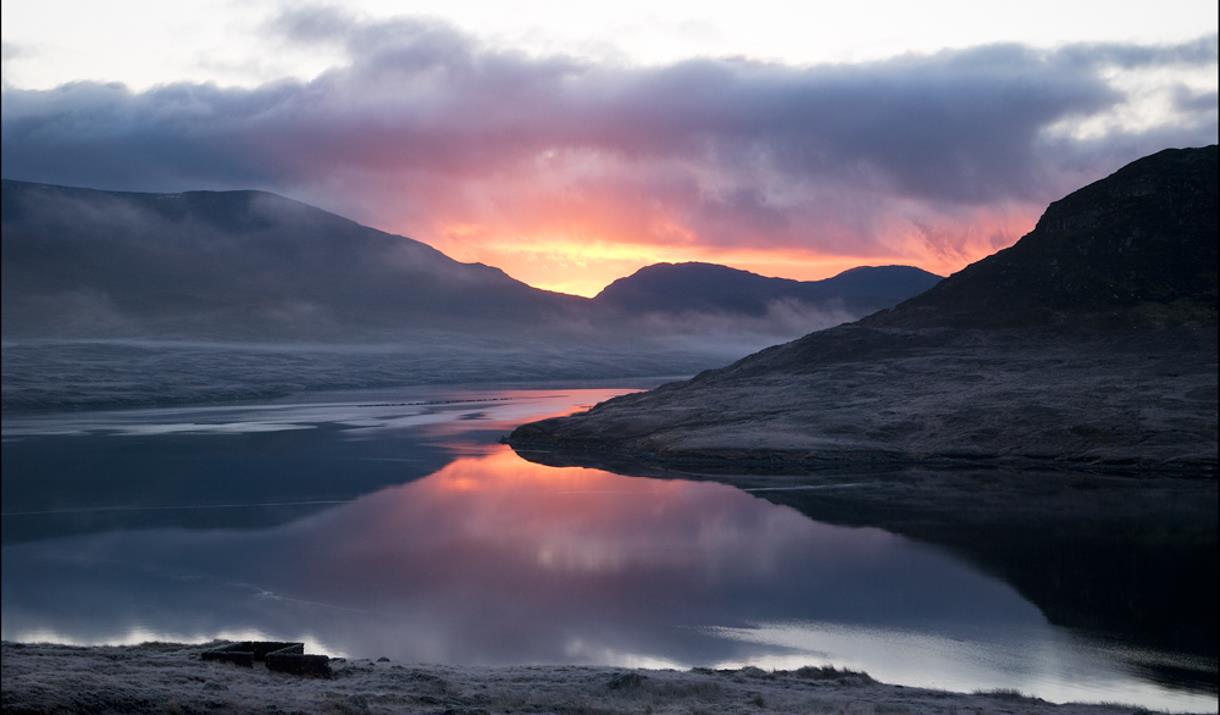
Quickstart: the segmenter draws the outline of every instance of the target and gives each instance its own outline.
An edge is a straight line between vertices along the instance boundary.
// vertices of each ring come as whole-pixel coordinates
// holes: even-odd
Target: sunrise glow
[[[204,3],[173,16],[198,15],[174,45],[145,48],[166,60],[134,66],[139,53],[103,52],[106,61],[85,63],[44,36],[54,3],[5,5],[5,177],[124,190],[265,189],[425,243],[460,261],[485,263],[535,287],[587,296],[653,262],[705,261],[779,277],[818,280],[859,265],[904,264],[945,275],[1013,243],[1032,228],[1046,203],[1151,150],[1215,142],[1216,27],[1198,25],[1198,2],[1171,3],[1153,19],[1123,11],[1072,10],[1094,18],[1087,36],[1057,34],[1024,10],[1002,23],[968,4],[944,0],[939,11],[920,10],[868,45],[844,44],[841,30],[872,21],[872,14],[846,7],[782,24],[802,28],[800,44],[740,31],[769,15],[726,5],[716,22],[680,2],[631,32],[620,49],[590,45],[575,14],[560,12],[542,29],[480,3],[437,5],[430,16],[396,14],[388,4],[371,0],[339,6],[283,8],[255,3],[220,24]],[[88,11],[54,35],[87,48],[109,19]],[[234,58],[258,55],[259,63],[186,63],[190,48],[214,48],[224,35]],[[606,26],[639,26],[640,7],[600,8]],[[61,116],[92,117],[88,132],[71,132]],[[274,61],[256,50],[270,37],[278,44]],[[163,11],[151,5],[142,21],[155,24]],[[954,24],[925,22],[941,15],[959,18]]]
[[[1036,207],[1019,204],[1009,207],[972,211],[969,221],[956,225],[923,223],[915,212],[884,227],[879,242],[858,242],[868,253],[803,248],[799,228],[754,237],[753,245],[725,245],[702,240],[700,234],[675,220],[640,226],[639,233],[621,233],[624,222],[613,218],[613,209],[605,209],[607,231],[587,221],[568,234],[563,221],[540,220],[536,225],[506,216],[500,225],[449,223],[423,235],[413,234],[458,260],[497,266],[513,277],[542,289],[593,297],[609,283],[648,265],[659,263],[704,262],[725,265],[764,275],[803,280],[820,280],[862,265],[913,265],[940,275],[950,275],[968,264],[1010,245],[1034,227],[1038,214]],[[634,211],[625,201],[617,210],[628,216]],[[849,234],[840,239],[851,242]]]

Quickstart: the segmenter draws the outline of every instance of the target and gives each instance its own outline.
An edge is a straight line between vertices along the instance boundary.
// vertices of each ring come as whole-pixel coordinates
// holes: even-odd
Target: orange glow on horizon
[[[536,288],[591,297],[615,280],[655,263],[708,262],[769,276],[801,280],[821,280],[858,266],[909,265],[946,276],[1013,243],[1033,227],[1045,206],[1031,202],[1009,201],[971,205],[938,203],[875,192],[825,198],[814,191],[808,199],[776,191],[773,205],[762,200],[737,206],[730,199],[734,183],[724,185],[691,169],[642,171],[640,166],[609,156],[581,154],[540,172],[536,166],[514,167],[462,183],[448,191],[423,191],[406,184],[401,189],[414,197],[388,217],[391,227],[429,244],[458,261],[491,265]]]
[[[693,236],[678,243],[650,243],[568,235],[560,233],[512,237],[474,224],[454,224],[441,227],[429,244],[461,262],[476,262],[500,268],[512,277],[540,289],[588,297],[593,297],[612,281],[630,275],[643,267],[658,263],[702,262],[719,264],[768,276],[807,281],[829,278],[851,268],[872,265],[911,265],[946,276],[1013,243],[1034,225],[1029,215],[1019,214],[967,232],[951,251],[931,245],[921,229],[895,233],[890,243],[895,250],[865,254],[838,254],[791,247],[712,246],[699,243]]]

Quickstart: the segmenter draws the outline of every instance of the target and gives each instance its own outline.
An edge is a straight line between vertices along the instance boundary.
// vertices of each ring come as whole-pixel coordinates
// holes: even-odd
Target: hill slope
[[[1142,159],[1052,205],[1034,230],[1011,248],[978,262],[892,310],[759,352],[723,369],[705,372],[692,380],[609,401],[583,414],[521,426],[509,438],[514,446],[567,450],[578,461],[593,453],[671,465],[800,471],[818,463],[905,463],[953,459],[1100,464],[1133,469],[1168,468],[1214,472],[1216,463],[1216,147],[1162,152]]]
[[[537,290],[482,264],[461,264],[422,243],[372,229],[324,211],[270,193],[248,191],[147,194],[68,188],[5,180],[3,184],[3,323],[5,336],[95,336],[312,338],[400,332],[404,329],[478,330],[508,324],[525,326],[563,319],[586,304],[584,299]]]
[[[1168,149],[1129,164],[1109,177],[1089,185],[1050,205],[1033,231],[1011,247],[971,265],[925,293],[905,303],[875,324],[909,326],[1032,326],[1079,321],[1088,313],[1092,322],[1116,326],[1134,323],[1214,321],[1217,296],[1218,170],[1215,146],[1201,149]]]

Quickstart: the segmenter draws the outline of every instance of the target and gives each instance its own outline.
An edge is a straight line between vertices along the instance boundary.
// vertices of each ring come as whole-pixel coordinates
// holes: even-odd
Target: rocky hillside
[[[890,311],[764,350],[729,366],[648,392],[615,399],[579,415],[521,426],[508,439],[515,447],[567,454],[578,463],[593,456],[684,467],[792,471],[828,464],[901,464],[951,461],[1103,467],[1140,472],[1156,470],[1215,473],[1217,446],[1216,337],[1217,147],[1157,152],[1053,204],[1033,231],[1011,248],[972,265]]]
[[[1176,324],[1215,321],[1217,294],[1217,240],[1220,190],[1216,146],[1199,149],[1168,149],[1129,164],[1111,176],[1087,186],[1050,205],[1033,231],[1013,246],[968,267],[931,289],[870,322],[879,326],[1031,326],[1088,322],[1102,325]]]

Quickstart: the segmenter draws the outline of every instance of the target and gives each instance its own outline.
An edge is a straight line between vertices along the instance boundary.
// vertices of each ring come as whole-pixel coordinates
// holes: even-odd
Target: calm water
[[[712,483],[627,477],[590,469],[545,467],[524,461],[495,440],[517,423],[590,405],[622,390],[478,391],[411,390],[334,397],[335,401],[17,417],[4,419],[3,639],[78,643],[134,643],[152,639],[198,641],[219,637],[305,640],[316,652],[456,664],[568,663],[671,667],[751,665],[784,668],[826,663],[866,670],[879,680],[960,690],[1014,688],[1055,701],[1104,699],[1173,710],[1216,710],[1216,693],[1157,683],[1157,671],[1215,670],[1215,661],[1097,641],[1054,626],[1012,588],[944,550],[877,529],[830,526],[736,488]]]

